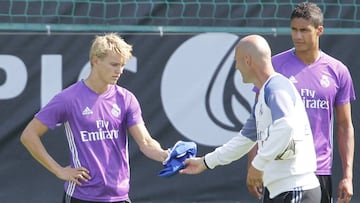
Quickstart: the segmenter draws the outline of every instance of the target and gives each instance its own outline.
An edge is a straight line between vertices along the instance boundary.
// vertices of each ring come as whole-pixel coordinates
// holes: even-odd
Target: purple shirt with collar
[[[275,70],[289,78],[294,83],[300,94],[304,103],[308,115],[314,138],[317,157],[317,169],[316,173],[319,175],[330,175],[331,171],[333,156],[332,152],[333,148],[333,107],[339,105],[345,104],[355,100],[355,94],[351,76],[348,69],[343,63],[321,51],[318,59],[313,63],[309,65],[303,63],[295,54],[294,49],[291,49],[273,56],[272,60]]]
[[[64,124],[65,130],[69,145],[70,153],[70,163],[72,167],[86,167],[90,172],[91,179],[87,182],[82,182],[81,186],[76,185],[72,182],[66,181],[65,186],[66,195],[80,199],[91,201],[119,201],[128,199],[130,171],[129,171],[128,140],[126,130],[130,127],[136,124],[143,123],[140,106],[135,96],[127,90],[117,85],[112,85],[107,92],[99,95],[87,87],[83,81],[80,81],[67,88],[57,95],[43,108],[34,116],[52,130],[59,124]]]

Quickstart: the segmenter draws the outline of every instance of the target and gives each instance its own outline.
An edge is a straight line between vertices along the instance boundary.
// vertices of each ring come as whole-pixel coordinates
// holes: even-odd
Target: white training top
[[[238,135],[222,146],[205,155],[205,160],[210,169],[220,165],[224,165],[240,158],[250,151],[257,141],[258,145],[258,152],[251,164],[256,168],[264,172],[263,181],[264,186],[267,187],[270,193],[270,198],[287,191],[291,191],[296,188],[306,190],[315,188],[319,186],[319,182],[314,172],[316,169],[316,158],[312,135],[307,115],[303,103],[299,94],[292,83],[285,77],[276,73],[269,78],[260,90],[258,100],[251,115]]]

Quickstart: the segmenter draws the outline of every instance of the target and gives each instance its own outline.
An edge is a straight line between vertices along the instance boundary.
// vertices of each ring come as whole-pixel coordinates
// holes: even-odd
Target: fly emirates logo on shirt
[[[315,98],[316,96],[316,90],[306,89],[301,88],[300,90],[300,94],[304,103],[306,108],[309,109],[324,109],[328,110],[329,108],[329,101],[321,99]]]
[[[109,125],[109,121],[103,120],[96,120],[96,126],[98,130],[96,131],[91,132],[87,131],[80,131],[81,140],[84,142],[98,141],[102,140],[113,139],[117,139],[119,136],[119,130],[115,130],[115,129],[110,130],[108,129]]]

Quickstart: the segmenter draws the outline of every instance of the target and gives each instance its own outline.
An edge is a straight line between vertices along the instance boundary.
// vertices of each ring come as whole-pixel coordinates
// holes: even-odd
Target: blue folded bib
[[[169,150],[169,155],[165,161],[163,162],[164,168],[158,174],[158,176],[163,177],[169,177],[174,175],[177,174],[179,170],[183,169],[186,166],[182,163],[188,158],[195,157],[197,153],[197,146],[195,142],[189,142],[179,141],[170,149]]]

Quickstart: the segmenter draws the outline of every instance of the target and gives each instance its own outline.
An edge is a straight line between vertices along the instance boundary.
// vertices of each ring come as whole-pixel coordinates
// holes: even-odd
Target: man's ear
[[[98,63],[99,58],[96,56],[92,56],[90,60],[92,61],[90,61],[92,66]]]
[[[249,66],[251,66],[252,62],[252,60],[251,56],[247,55],[245,55],[244,58],[245,65],[246,64]]]
[[[324,31],[324,27],[323,26],[319,26],[317,29],[317,35],[320,36],[322,35]]]

